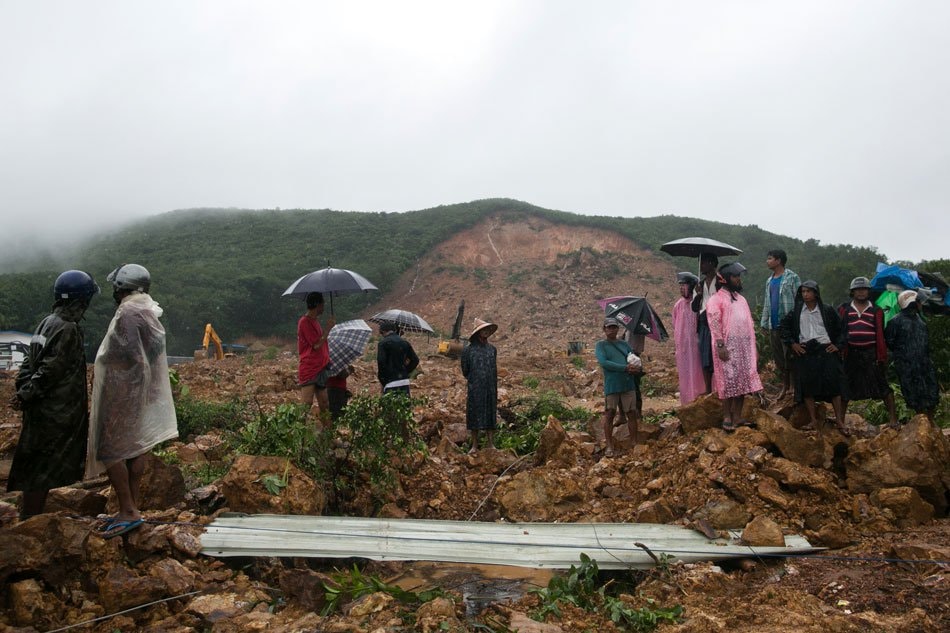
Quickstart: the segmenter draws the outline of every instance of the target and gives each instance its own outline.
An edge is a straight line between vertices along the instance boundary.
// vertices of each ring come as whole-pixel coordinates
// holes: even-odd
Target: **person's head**
[[[703,253],[700,257],[700,269],[701,273],[707,276],[715,272],[719,263],[718,256],[712,253]]]
[[[82,311],[86,309],[94,296],[100,292],[100,288],[91,275],[83,271],[75,270],[69,270],[60,274],[55,281],[53,289],[54,301],[54,306],[75,306]]]
[[[787,253],[782,249],[772,249],[767,252],[766,264],[769,270],[774,270],[777,268],[785,268],[787,261]]]
[[[476,317],[474,330],[469,337],[469,340],[473,342],[477,341],[484,342],[497,330],[497,325],[493,323],[477,318]]]
[[[699,281],[699,279],[695,274],[688,272],[679,272],[677,275],[677,280],[679,284],[680,292],[681,296],[685,298],[689,298]]]
[[[397,324],[392,321],[384,321],[379,324],[379,331],[382,336],[385,336],[392,333],[399,334],[399,330]]]
[[[850,282],[849,292],[852,299],[862,302],[868,301],[871,287],[869,280],[865,277],[856,277]]]
[[[324,302],[324,298],[322,293],[316,292],[310,292],[306,297],[306,305],[308,310],[314,310],[319,308],[321,312]]]
[[[112,271],[107,277],[113,288],[113,297],[117,303],[121,303],[122,299],[129,295],[139,293],[148,293],[150,288],[150,273],[145,267],[137,264],[122,264]]]
[[[741,275],[747,270],[740,262],[725,263],[718,269],[718,279],[721,286],[726,288],[732,292],[738,292],[742,290],[742,280]]]
[[[806,305],[812,306],[820,300],[820,290],[817,282],[813,280],[807,280],[801,284],[799,291]]]
[[[603,330],[607,339],[612,340],[616,339],[620,330],[620,322],[615,318],[609,317],[604,319],[603,326]]]
[[[916,307],[918,300],[918,294],[916,290],[904,290],[898,296],[898,304],[901,310],[907,309],[909,307]]]

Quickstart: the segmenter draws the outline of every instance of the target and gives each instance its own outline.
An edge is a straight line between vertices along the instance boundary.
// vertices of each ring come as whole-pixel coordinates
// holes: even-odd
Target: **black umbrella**
[[[628,296],[630,297],[616,297],[608,300],[604,306],[605,316],[615,318],[634,334],[644,335],[659,341],[666,340],[669,336],[659,317],[645,297]]]
[[[389,321],[398,325],[402,330],[410,332],[418,332],[435,333],[430,325],[420,316],[408,311],[397,309],[391,309],[376,314],[369,318],[368,321],[379,324]]]
[[[306,274],[298,279],[285,290],[282,296],[304,297],[313,292],[318,292],[330,295],[331,314],[333,314],[333,296],[378,290],[378,288],[362,276],[350,270],[333,268],[329,267]]]
[[[689,237],[665,243],[661,246],[660,250],[674,256],[699,257],[704,253],[714,254],[718,256],[725,255],[738,255],[744,251],[725,243],[707,238],[697,237]]]

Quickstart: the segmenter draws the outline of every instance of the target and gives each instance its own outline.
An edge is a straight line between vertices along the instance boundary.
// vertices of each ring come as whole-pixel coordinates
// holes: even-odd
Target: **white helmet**
[[[123,264],[118,267],[107,276],[107,280],[113,285],[114,290],[119,291],[135,291],[148,292],[150,285],[150,274],[146,268],[137,264]]]

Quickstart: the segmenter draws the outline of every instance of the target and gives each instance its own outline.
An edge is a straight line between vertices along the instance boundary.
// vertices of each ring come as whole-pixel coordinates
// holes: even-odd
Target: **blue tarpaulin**
[[[870,282],[872,289],[880,291],[886,290],[888,284],[901,286],[906,289],[915,289],[923,286],[916,271],[908,269],[902,268],[896,265],[889,265],[879,262],[876,269],[876,274]]]

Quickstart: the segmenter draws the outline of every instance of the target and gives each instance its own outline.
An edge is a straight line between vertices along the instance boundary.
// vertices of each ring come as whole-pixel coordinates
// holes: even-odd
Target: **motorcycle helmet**
[[[137,264],[123,264],[114,270],[107,276],[107,280],[111,283],[115,291],[135,291],[148,292],[150,285],[150,274],[146,268]]]
[[[77,270],[69,270],[60,274],[55,281],[53,290],[55,301],[63,300],[84,299],[88,301],[101,291],[99,287],[91,275],[83,271]]]

